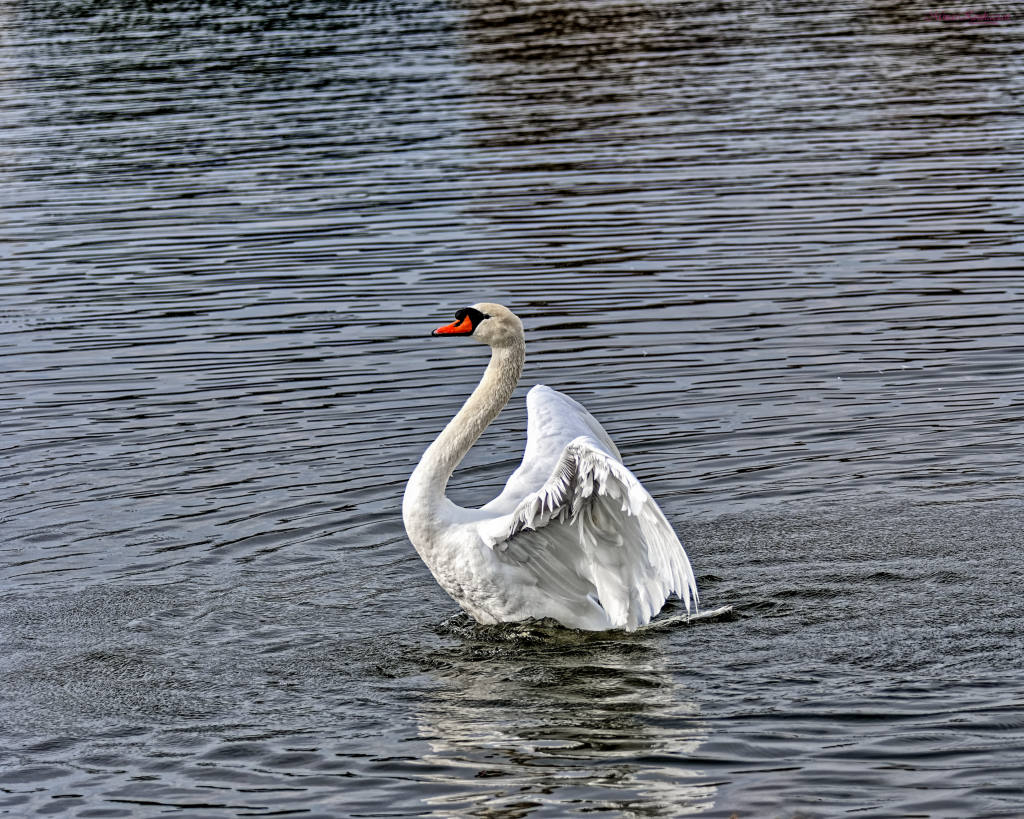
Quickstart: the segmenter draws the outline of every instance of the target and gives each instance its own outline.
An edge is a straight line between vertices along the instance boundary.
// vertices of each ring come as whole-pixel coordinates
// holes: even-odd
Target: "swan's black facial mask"
[[[432,336],[445,335],[472,335],[479,323],[490,316],[472,307],[457,310],[455,322],[432,331]]]

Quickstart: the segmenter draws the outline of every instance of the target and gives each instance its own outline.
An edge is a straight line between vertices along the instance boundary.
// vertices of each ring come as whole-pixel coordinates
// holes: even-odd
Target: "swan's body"
[[[597,421],[576,400],[539,384],[527,394],[528,434],[524,458],[499,496],[479,509],[463,509],[445,497],[449,477],[490,422],[507,403],[519,379],[526,355],[521,320],[501,305],[482,303],[458,312],[456,321],[434,334],[470,336],[492,346],[492,358],[481,381],[455,417],[422,456],[406,487],[402,514],[410,540],[443,589],[470,615],[484,625],[550,617],[568,627],[588,630],[635,629],[649,622],[672,592],[682,598],[688,611],[698,601],[694,576],[683,547],[653,499],[621,461],[617,448]]]

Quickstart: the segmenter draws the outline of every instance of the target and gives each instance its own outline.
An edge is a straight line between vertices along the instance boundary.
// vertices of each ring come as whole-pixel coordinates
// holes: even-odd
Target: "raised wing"
[[[689,609],[698,599],[694,576],[685,551],[658,506],[636,478],[619,460],[617,451],[597,422],[584,410],[586,420],[561,419],[556,426],[563,432],[577,424],[596,425],[600,438],[592,428],[565,443],[542,485],[522,498],[510,512],[478,523],[478,533],[499,559],[529,573],[542,596],[552,600],[552,611],[578,611],[578,621],[595,622],[592,610],[597,606],[606,616],[606,628],[634,629],[648,622],[660,610],[669,594],[676,593]],[[522,470],[527,469],[532,443],[556,440],[558,432],[537,429],[531,405],[527,452]],[[544,405],[552,407],[554,399],[547,397]],[[552,614],[563,621],[574,618]]]
[[[526,447],[521,465],[512,473],[500,495],[483,507],[481,511],[502,515],[511,512],[529,495],[539,490],[547,483],[561,460],[566,445],[580,436],[589,436],[595,439],[617,460],[621,461],[618,450],[598,421],[577,401],[544,385],[536,385],[529,390],[526,399],[528,414]]]

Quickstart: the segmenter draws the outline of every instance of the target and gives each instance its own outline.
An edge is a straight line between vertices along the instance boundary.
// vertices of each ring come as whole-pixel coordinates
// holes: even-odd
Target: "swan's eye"
[[[480,322],[490,317],[477,309],[470,307],[459,309],[455,316],[457,321],[462,322],[468,319],[470,325],[474,330],[478,326]]]

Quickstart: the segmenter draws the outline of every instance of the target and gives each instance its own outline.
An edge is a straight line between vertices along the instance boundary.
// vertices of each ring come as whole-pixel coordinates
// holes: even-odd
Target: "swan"
[[[526,361],[523,322],[506,307],[493,303],[480,303],[456,311],[454,322],[432,331],[438,337],[462,337],[491,346],[491,358],[480,382],[459,411],[422,455],[407,484],[403,499],[403,520],[409,539],[441,587],[479,624],[494,624],[549,618],[568,628],[592,631],[619,629],[632,631],[650,622],[672,592],[682,599],[688,612],[699,603],[694,575],[685,550],[653,498],[622,462],[618,449],[596,419],[577,401],[543,385],[532,386],[527,395],[527,441],[523,459],[498,496],[479,509],[461,508],[444,494],[451,475],[483,432],[509,401]]]

